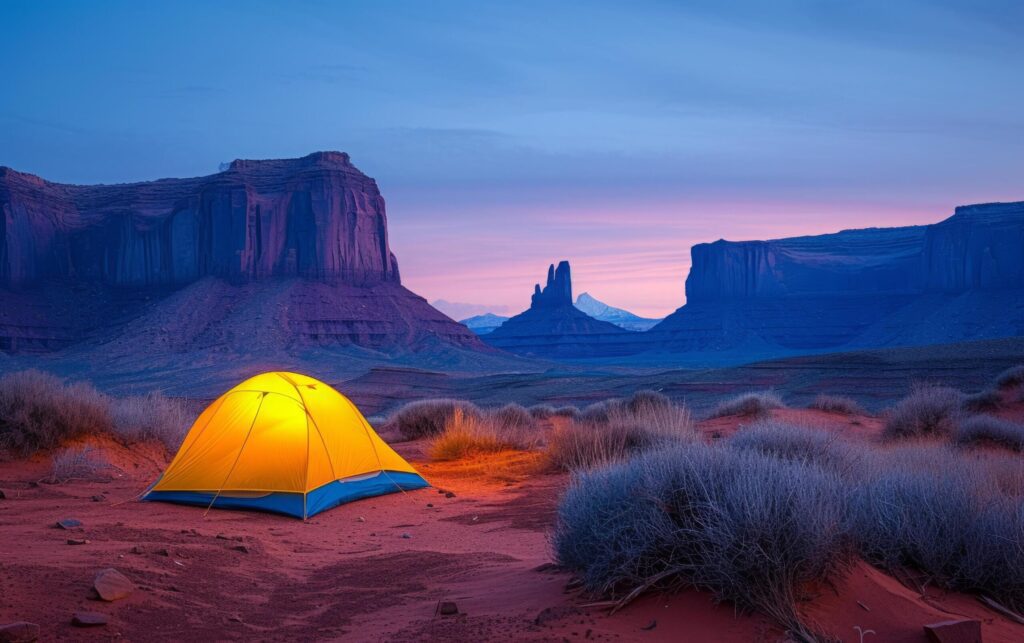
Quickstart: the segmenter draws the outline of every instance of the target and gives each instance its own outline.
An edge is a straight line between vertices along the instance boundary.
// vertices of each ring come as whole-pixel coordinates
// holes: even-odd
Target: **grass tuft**
[[[952,437],[958,424],[963,418],[963,394],[958,390],[946,387],[931,385],[919,385],[914,387],[911,393],[900,401],[890,410],[883,433],[885,438]]]
[[[854,400],[848,397],[834,395],[820,394],[810,403],[809,408],[825,412],[846,415],[866,415],[865,410]]]
[[[751,392],[743,394],[722,402],[715,408],[710,417],[714,418],[728,416],[764,417],[773,409],[785,408],[785,405],[779,395],[771,391],[764,391],[760,392]]]
[[[466,401],[450,399],[432,399],[413,402],[407,404],[393,414],[389,420],[389,424],[395,427],[405,439],[415,439],[436,436],[443,432],[446,426],[458,412],[463,417],[482,418],[482,413],[476,405]]]
[[[69,384],[54,376],[37,370],[26,370],[8,374],[0,378],[0,449],[29,456],[37,451],[53,449],[68,439],[110,432],[112,426],[109,399],[90,385],[83,383]]]
[[[64,449],[55,454],[52,459],[50,481],[54,483],[63,483],[75,479],[89,479],[94,477],[98,471],[109,466],[106,460],[92,448],[87,446]]]
[[[1024,425],[985,415],[979,415],[967,419],[959,424],[954,436],[954,442],[961,446],[993,444],[1018,452],[1024,451]]]

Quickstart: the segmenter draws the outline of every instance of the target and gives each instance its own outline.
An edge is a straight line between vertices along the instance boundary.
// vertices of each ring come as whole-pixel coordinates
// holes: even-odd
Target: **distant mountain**
[[[511,318],[490,313],[484,314],[475,316],[460,320],[460,323],[466,326],[472,331],[478,335],[483,335],[493,331]]]
[[[578,296],[574,305],[578,309],[596,319],[609,322],[627,330],[636,331],[644,331],[650,329],[662,320],[658,319],[643,318],[623,309],[610,306],[594,298],[588,293],[583,293]]]
[[[483,336],[484,341],[496,347],[522,355],[545,357],[583,357],[617,355],[633,351],[626,338],[636,335],[608,322],[597,320],[576,308],[572,301],[570,267],[567,261],[561,261],[557,268],[553,265],[549,266],[546,285],[543,289],[537,284],[528,310],[511,318],[495,330]]]
[[[431,305],[445,314],[455,320],[459,320],[477,316],[481,316],[490,313],[504,313],[511,312],[508,306],[496,304],[478,304],[458,302],[453,302],[442,299],[438,299],[431,302]]]

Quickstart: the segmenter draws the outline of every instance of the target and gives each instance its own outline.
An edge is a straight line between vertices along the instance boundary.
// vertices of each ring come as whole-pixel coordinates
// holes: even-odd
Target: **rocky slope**
[[[540,357],[584,357],[629,354],[633,349],[627,338],[633,334],[613,324],[595,319],[573,306],[570,268],[569,263],[563,260],[557,267],[550,265],[544,289],[536,283],[529,310],[513,317],[482,338],[491,345],[517,354]]]
[[[1024,335],[1024,202],[962,206],[949,219],[933,225],[883,229],[849,230],[833,234],[766,241],[731,242],[721,241],[692,247],[692,268],[686,283],[687,303],[642,338],[648,349],[682,351],[740,350],[793,351],[896,345],[916,345],[1018,335]]]
[[[582,293],[577,298],[574,304],[576,308],[596,319],[609,322],[627,330],[636,331],[644,331],[651,328],[661,321],[660,319],[643,318],[623,309],[613,307],[593,297],[588,293]]]
[[[60,349],[76,344],[118,346],[125,337],[135,338],[134,351],[171,350],[184,353],[202,347],[228,348],[242,353],[313,346],[353,346],[389,352],[412,351],[433,342],[479,352],[490,350],[468,331],[401,286],[397,262],[389,247],[384,201],[374,180],[361,173],[342,152],[319,152],[296,160],[235,160],[225,171],[210,176],[116,185],[80,186],[57,184],[7,168],[0,170],[0,351],[34,351]]]

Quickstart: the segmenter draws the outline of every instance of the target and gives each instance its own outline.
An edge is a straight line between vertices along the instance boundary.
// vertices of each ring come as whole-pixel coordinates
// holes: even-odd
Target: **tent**
[[[353,403],[330,386],[308,376],[285,372],[271,372],[257,375],[232,388],[207,407],[192,426],[172,462],[142,499],[215,507],[253,509],[282,513],[304,519],[340,504],[367,497],[430,486],[414,469],[378,436]]]

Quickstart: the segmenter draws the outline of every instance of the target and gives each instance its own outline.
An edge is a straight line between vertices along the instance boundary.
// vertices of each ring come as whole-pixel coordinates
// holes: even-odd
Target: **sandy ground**
[[[715,605],[707,592],[690,591],[670,596],[646,596],[612,616],[569,586],[572,577],[551,568],[552,557],[548,539],[557,499],[568,477],[541,471],[535,454],[511,453],[452,463],[430,462],[420,441],[395,445],[436,487],[343,505],[304,522],[269,514],[215,510],[133,501],[164,467],[167,455],[157,446],[127,448],[110,441],[93,442],[114,466],[107,480],[76,481],[59,485],[37,484],[49,471],[49,458],[0,465],[0,574],[0,624],[23,619],[41,625],[42,640],[95,640],[115,638],[134,640],[281,640],[340,639],[356,641],[506,640],[777,641],[785,637],[765,616],[736,614],[730,605]],[[1015,624],[968,596],[916,589],[861,563],[835,586],[823,587],[807,605],[806,615],[845,641],[859,641],[856,627],[874,630],[863,641],[924,642],[923,624],[966,617],[982,620],[985,641],[1024,641],[1024,625]],[[95,572],[111,566],[126,574],[138,587],[130,597],[110,604],[89,598]],[[72,628],[71,615],[79,609],[109,614],[108,625],[92,629]],[[881,428],[877,419],[833,417],[836,426],[869,434]],[[707,433],[729,434],[740,420],[728,418],[701,425]],[[452,617],[437,614],[439,601],[455,601],[460,613]],[[66,532],[54,524],[65,517],[81,520],[83,527]],[[822,420],[799,411],[793,420]],[[88,544],[68,545],[68,539],[88,539]]]

